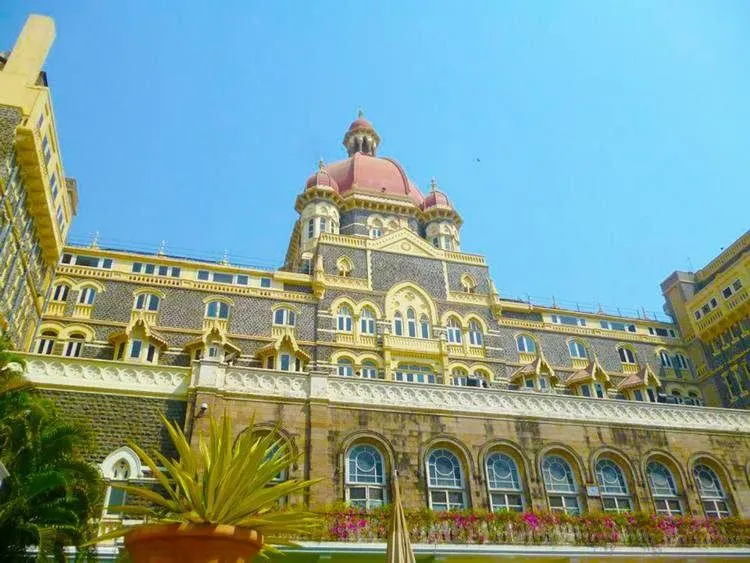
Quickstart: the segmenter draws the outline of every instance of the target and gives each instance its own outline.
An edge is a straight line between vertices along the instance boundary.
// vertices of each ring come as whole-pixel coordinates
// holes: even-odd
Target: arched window
[[[57,332],[53,330],[46,330],[42,332],[37,348],[37,354],[43,354],[48,355],[52,354],[56,337],[57,339]]]
[[[315,232],[315,219],[309,219],[307,225],[307,238],[310,239],[314,238]]]
[[[429,505],[431,509],[437,511],[458,510],[467,508],[465,487],[462,468],[457,456],[447,449],[441,448],[431,451],[427,459],[427,464],[429,499]]]
[[[460,344],[462,341],[462,331],[460,323],[456,317],[450,317],[448,321],[447,328],[447,338],[449,343]]]
[[[495,512],[504,510],[522,512],[524,506],[522,489],[517,466],[514,460],[508,455],[496,452],[487,457],[486,468],[491,510]]]
[[[343,332],[352,332],[352,312],[351,308],[347,305],[342,305],[338,308],[337,315],[337,330]]]
[[[339,276],[345,277],[349,277],[353,269],[353,265],[348,257],[341,257],[337,262],[337,267]]]
[[[659,354],[660,362],[662,367],[668,368],[672,368],[672,360],[669,354],[666,350],[663,350],[659,352]]]
[[[114,463],[111,469],[110,481],[128,481],[132,476],[132,470],[128,461],[124,459],[121,459]],[[107,511],[127,504],[127,493],[121,489],[109,486],[107,493],[106,507]],[[119,514],[115,512],[114,514]]]
[[[400,312],[396,312],[394,316],[394,334],[398,336],[403,335],[403,320],[402,316]]]
[[[707,465],[698,463],[694,466],[693,472],[697,485],[704,512],[707,518],[725,518],[731,515],[727,497],[721,482],[715,471]]]
[[[352,377],[354,374],[353,362],[349,359],[345,358],[340,358],[337,363],[338,368],[337,372],[339,376],[345,376]]]
[[[416,324],[415,311],[411,308],[407,308],[407,332],[408,336],[413,338],[417,336],[417,328]]]
[[[532,354],[536,354],[536,343],[531,337],[527,335],[521,334],[516,337],[517,347],[518,352]]]
[[[206,317],[216,319],[227,319],[229,312],[229,306],[227,303],[220,301],[212,301],[207,304],[206,311]]]
[[[548,498],[550,509],[554,512],[565,512],[569,514],[581,514],[578,485],[572,470],[567,461],[560,456],[552,455],[544,458],[542,465],[542,471],[545,488]]]
[[[82,349],[82,345],[85,340],[85,336],[80,333],[74,333],[69,336],[69,340],[66,344],[64,352],[64,355],[68,357],[79,357],[81,353]]]
[[[275,310],[274,313],[273,322],[275,325],[290,326],[294,326],[296,323],[296,316],[295,311],[287,308],[282,307]]]
[[[378,370],[374,361],[367,360],[362,363],[361,375],[363,378],[378,379]]]
[[[469,341],[470,345],[475,346],[483,346],[483,333],[481,325],[475,320],[471,320],[468,324],[468,331]]]
[[[346,455],[345,485],[346,493],[346,501],[353,506],[364,509],[380,507],[386,502],[384,461],[382,455],[378,449],[368,444],[358,444],[351,448]]]
[[[617,348],[621,363],[626,364],[635,364],[636,362],[635,355],[633,351],[629,348],[621,346]]]
[[[94,300],[96,296],[96,288],[90,286],[86,286],[80,290],[78,297],[78,304],[84,304],[89,305],[93,304]]]
[[[661,514],[673,516],[682,514],[682,505],[679,496],[679,490],[671,471],[662,463],[656,461],[652,461],[648,463],[646,471],[655,508],[657,514]]]
[[[372,309],[368,307],[364,307],[361,312],[360,321],[360,331],[362,334],[375,335],[375,315]]]
[[[583,343],[577,340],[572,340],[568,342],[569,348],[569,353],[572,358],[583,359],[587,359],[587,352],[586,348]]]
[[[420,334],[421,338],[426,339],[430,339],[430,323],[428,318],[425,314],[420,317]]]
[[[70,286],[64,283],[59,283],[61,284],[56,285],[53,292],[52,300],[58,302],[63,302],[67,301],[68,295],[70,290]]]
[[[378,218],[372,221],[369,231],[370,238],[376,239],[382,236],[383,228],[382,223]]]
[[[472,278],[466,274],[464,274],[461,279],[462,291],[466,293],[472,293],[472,294],[476,292],[476,283],[473,278]],[[446,245],[446,249],[449,249]]]
[[[677,367],[681,369],[688,369],[689,367],[688,361],[686,357],[681,353],[677,353],[674,357],[674,359],[676,366]]]
[[[458,367],[453,369],[451,376],[451,384],[459,386],[468,386],[468,372],[462,368]]]
[[[602,500],[604,510],[608,512],[613,512],[617,513],[628,512],[632,510],[632,502],[625,476],[621,468],[610,459],[600,459],[596,465],[596,474]]]
[[[160,302],[159,296],[153,294],[145,293],[138,294],[135,299],[134,308],[142,311],[146,310],[151,311],[158,311]]]

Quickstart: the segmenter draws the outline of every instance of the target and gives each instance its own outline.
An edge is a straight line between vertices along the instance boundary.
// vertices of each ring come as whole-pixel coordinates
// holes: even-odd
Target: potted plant
[[[279,502],[286,496],[306,490],[314,481],[292,480],[277,482],[275,477],[289,468],[295,460],[275,431],[262,434],[254,432],[254,424],[235,438],[230,418],[225,416],[219,421],[211,419],[208,440],[200,435],[197,449],[191,448],[189,441],[178,425],[162,418],[179,456],[179,460],[171,460],[157,451],[152,457],[134,443],[130,445],[150,469],[159,489],[113,482],[112,486],[138,497],[151,506],[126,505],[118,508],[119,512],[144,519],[144,523],[133,526],[124,526],[99,537],[97,541],[124,536],[125,546],[133,563],[241,563],[250,561],[260,552],[276,552],[274,545],[292,545],[290,537],[311,532],[318,524],[318,516],[299,510],[279,510]]]

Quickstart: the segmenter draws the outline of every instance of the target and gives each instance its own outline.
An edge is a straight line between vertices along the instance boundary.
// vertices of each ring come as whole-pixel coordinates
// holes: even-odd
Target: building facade
[[[41,16],[31,16],[27,22],[21,35],[9,55],[0,54],[0,265],[0,328],[8,333],[17,346],[25,348],[29,346],[42,315],[49,289],[77,203],[76,182],[65,177],[60,151],[50,93],[42,66],[55,35],[54,25],[51,19]]]
[[[750,302],[747,291],[750,284],[750,231],[748,231],[697,273],[676,271],[661,284],[666,302],[665,309],[672,317],[679,328],[694,364],[698,366],[697,374],[708,403],[735,408],[748,408],[750,404]]]
[[[423,194],[396,160],[378,156],[382,138],[361,114],[344,133],[345,160],[318,166],[295,198],[296,219],[283,267],[270,271],[214,262],[90,246],[67,246],[62,249],[42,318],[28,344],[28,374],[70,418],[89,421],[98,438],[90,454],[108,480],[149,478],[148,472],[126,444],[129,439],[171,453],[158,413],[180,421],[193,437],[206,429],[207,413],[232,415],[240,431],[253,412],[262,425],[280,424],[289,448],[300,457],[288,477],[322,478],[307,500],[314,511],[339,501],[370,508],[388,502],[390,470],[399,469],[404,502],[409,508],[513,510],[541,509],[576,513],[591,510],[750,516],[750,412],[720,407],[702,380],[702,359],[682,324],[574,311],[506,299],[496,291],[485,257],[461,249],[461,216],[435,182]],[[106,505],[119,504],[123,499],[109,491]]]

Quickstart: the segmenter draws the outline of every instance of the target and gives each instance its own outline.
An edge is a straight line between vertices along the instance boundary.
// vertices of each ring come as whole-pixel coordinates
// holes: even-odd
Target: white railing
[[[741,410],[581,397],[543,393],[480,388],[455,387],[447,384],[421,384],[336,376],[317,371],[306,373],[239,367],[206,360],[194,362],[192,369],[98,360],[27,354],[27,377],[43,388],[89,389],[94,391],[127,392],[185,397],[189,386],[198,391],[219,392],[227,396],[249,396],[299,400],[310,400],[376,409],[419,411],[435,413],[474,413],[482,415],[638,426],[750,433],[750,411]]]
[[[135,392],[153,395],[164,395],[182,397],[186,397],[190,378],[189,368],[73,357],[31,354],[24,354],[26,361],[26,377],[34,383],[44,388],[82,388],[96,390]]]

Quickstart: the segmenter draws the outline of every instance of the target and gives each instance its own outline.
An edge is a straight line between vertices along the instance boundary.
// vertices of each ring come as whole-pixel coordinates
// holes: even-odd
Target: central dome
[[[341,195],[349,191],[370,192],[374,195],[394,196],[408,199],[417,206],[421,206],[425,199],[417,187],[410,181],[402,167],[395,160],[367,155],[359,152],[347,159],[326,166],[326,172],[335,182]],[[317,180],[314,175],[308,182],[308,188],[311,180]]]

